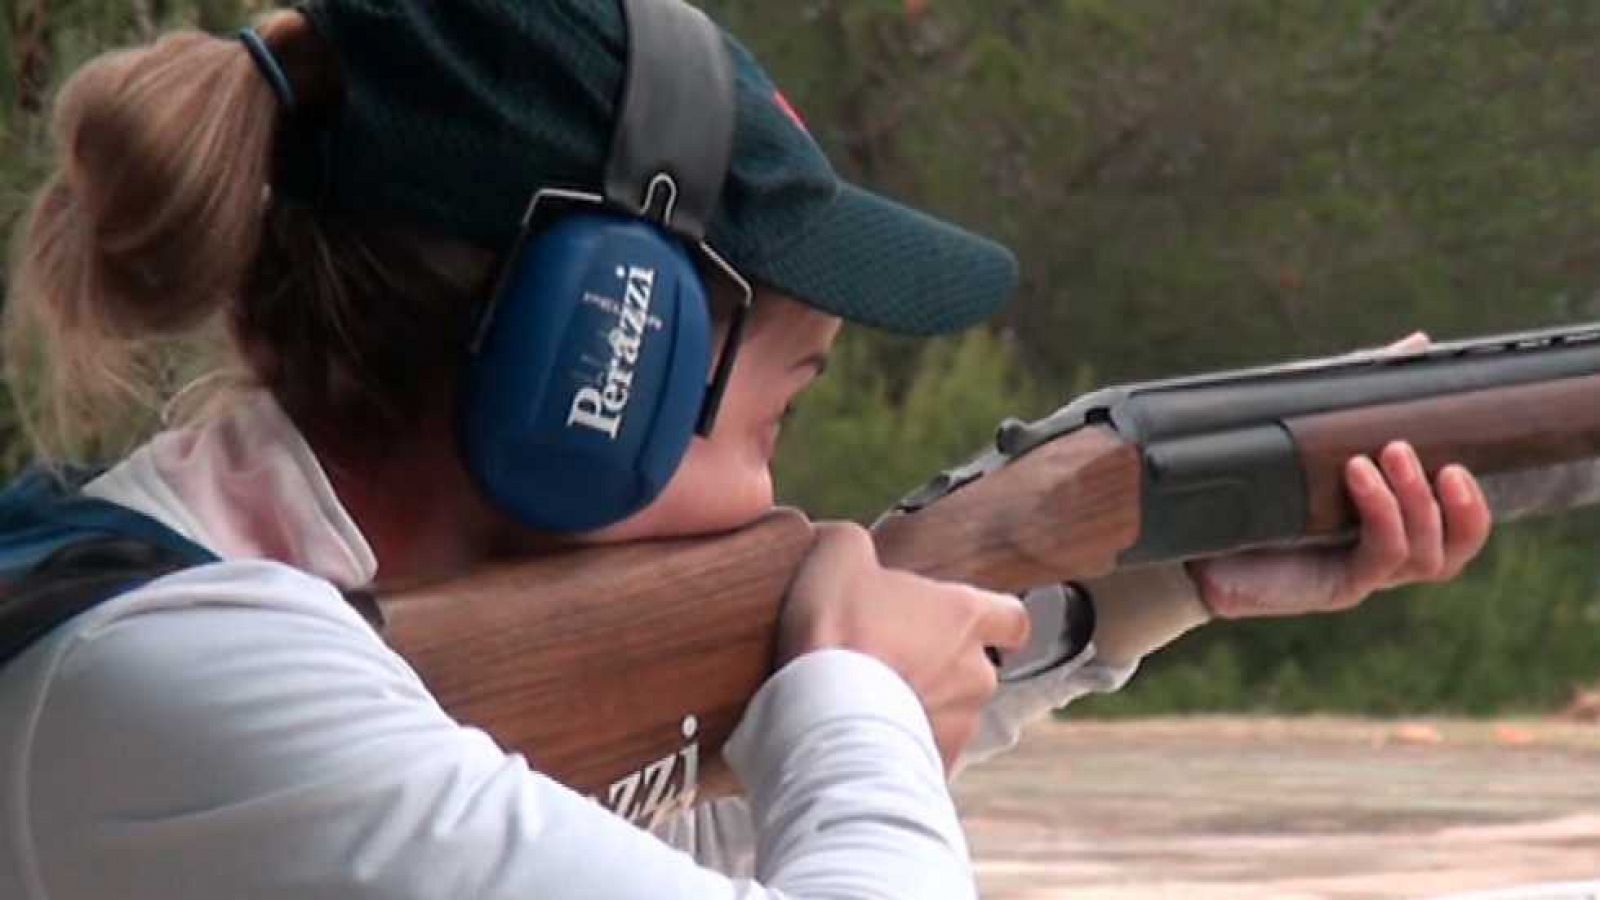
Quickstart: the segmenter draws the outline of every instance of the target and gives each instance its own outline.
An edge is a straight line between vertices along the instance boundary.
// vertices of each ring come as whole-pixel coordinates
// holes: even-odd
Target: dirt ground
[[[1367,898],[1422,897],[1548,882],[1600,879],[1600,726],[1535,722],[1381,722],[1327,719],[1197,719],[1104,723],[1044,723],[1028,734],[1019,750],[965,773],[957,791],[987,900],[1040,900],[1044,898]],[[1600,898],[1600,890],[1530,893],[1527,897]]]

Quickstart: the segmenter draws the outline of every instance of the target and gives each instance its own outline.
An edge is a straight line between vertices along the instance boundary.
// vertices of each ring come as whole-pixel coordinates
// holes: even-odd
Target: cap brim
[[[1001,245],[846,182],[828,209],[806,227],[806,234],[751,274],[805,303],[850,321],[905,335],[930,335],[958,331],[985,319],[1001,307],[1017,289],[1018,273],[1015,256]]]

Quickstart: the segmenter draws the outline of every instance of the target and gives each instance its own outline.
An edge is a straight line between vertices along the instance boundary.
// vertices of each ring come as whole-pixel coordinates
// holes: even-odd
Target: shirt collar
[[[131,508],[157,519],[225,560],[272,559],[325,579],[346,591],[372,583],[378,567],[372,548],[338,498],[314,451],[267,391],[251,391],[225,413],[186,427],[162,432],[85,488],[85,493]]]

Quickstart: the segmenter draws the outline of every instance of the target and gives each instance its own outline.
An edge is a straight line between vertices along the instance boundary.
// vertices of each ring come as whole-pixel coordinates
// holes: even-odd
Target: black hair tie
[[[244,44],[262,75],[266,79],[286,113],[296,112],[297,101],[292,84],[281,64],[260,34],[253,28],[244,28],[238,35],[239,40]]]

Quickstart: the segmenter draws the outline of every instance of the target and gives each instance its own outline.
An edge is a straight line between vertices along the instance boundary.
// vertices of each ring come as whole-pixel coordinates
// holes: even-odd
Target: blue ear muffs
[[[467,372],[462,441],[470,469],[486,492],[504,510],[530,526],[559,531],[580,531],[602,527],[639,509],[660,493],[685,454],[700,414],[710,360],[711,329],[705,288],[683,244],[647,222],[595,212],[566,216],[516,258],[505,274],[498,302]]]
[[[696,432],[707,433],[731,371],[750,291],[703,241],[731,160],[735,119],[734,70],[719,31],[703,14],[680,0],[621,0],[628,31],[627,71],[601,194],[551,188],[536,193],[517,244],[508,256],[466,366],[458,422],[459,440],[469,471],[493,504],[526,525],[555,532],[587,531],[620,521],[657,497],[675,472]],[[711,347],[708,297],[690,248],[732,276],[746,293],[708,388]],[[539,215],[543,201],[563,204],[555,218]]]

